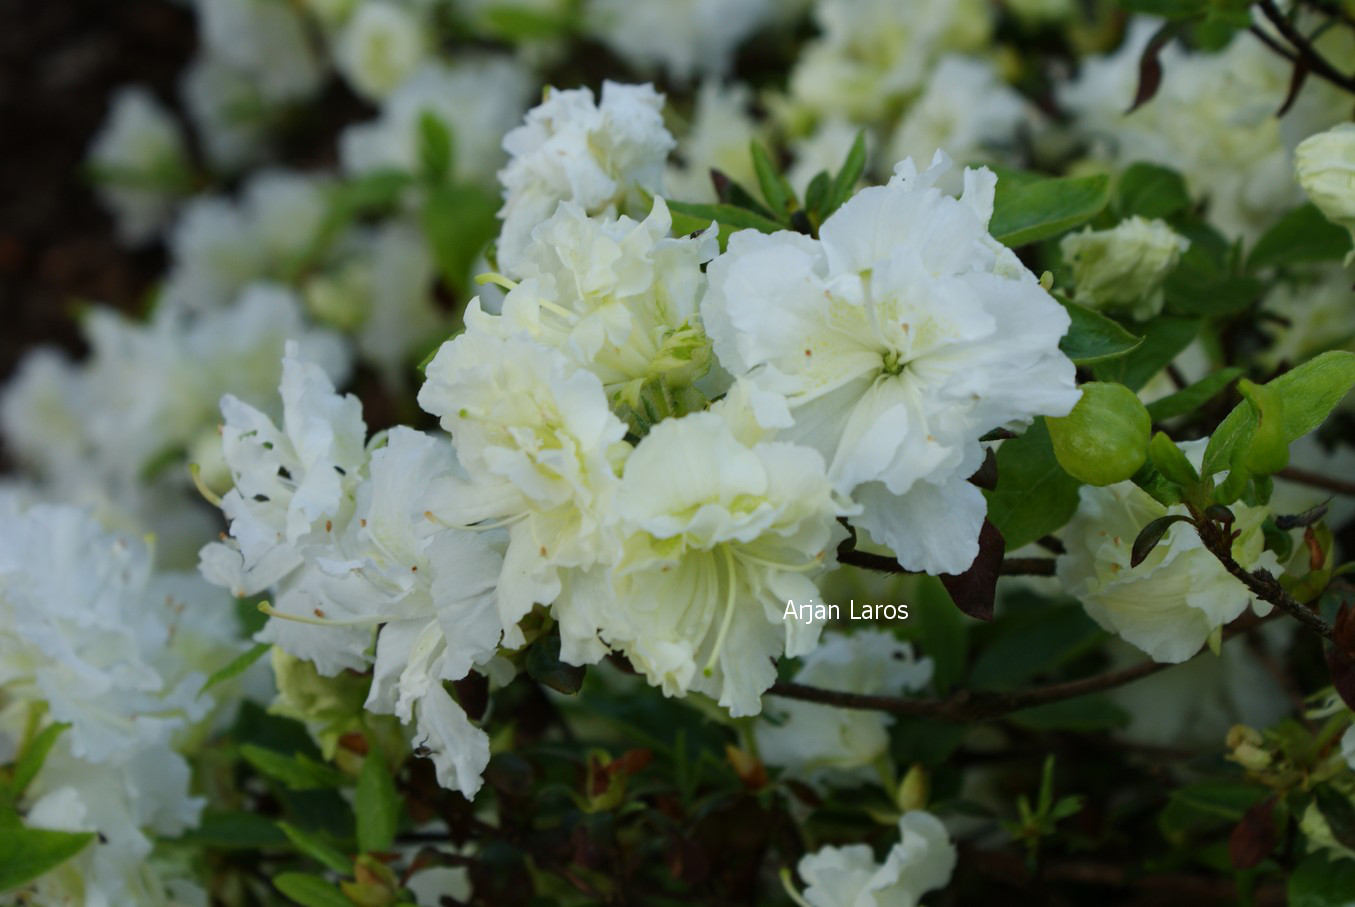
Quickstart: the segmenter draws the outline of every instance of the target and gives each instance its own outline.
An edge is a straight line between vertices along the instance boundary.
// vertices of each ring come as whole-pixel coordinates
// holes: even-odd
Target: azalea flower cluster
[[[452,437],[448,442],[399,427],[368,445],[356,401],[338,397],[318,369],[292,352],[284,365],[282,428],[228,396],[224,448],[234,487],[223,501],[232,539],[203,549],[204,574],[242,597],[276,589],[265,639],[329,672],[365,667],[373,629],[380,624],[369,707],[415,721],[445,783],[473,795],[489,749],[441,685],[527,642],[519,623],[537,606],[547,607],[560,629],[562,659],[583,666],[615,650],[668,696],[707,693],[735,717],[758,714],[778,657],[808,654],[817,645],[818,625],[783,618],[784,602],[818,597],[814,577],[832,567],[847,524],[889,546],[907,569],[962,573],[976,557],[985,499],[966,479],[983,459],[980,437],[991,429],[1067,412],[1077,399],[1071,362],[1057,349],[1069,317],[1012,254],[987,235],[995,180],[988,171],[969,171],[960,200],[935,188],[947,160],[922,173],[906,160],[888,186],[861,191],[824,223],[817,241],[794,234],[736,233],[720,255],[713,230],[672,239],[670,213],[659,195],[642,222],[615,211],[626,195],[653,184],[670,145],[651,87],[607,84],[600,104],[586,90],[554,93],[505,139],[504,204],[497,313],[472,299],[462,333],[443,345],[429,363],[418,399]],[[553,203],[555,211],[521,239],[522,218]]]

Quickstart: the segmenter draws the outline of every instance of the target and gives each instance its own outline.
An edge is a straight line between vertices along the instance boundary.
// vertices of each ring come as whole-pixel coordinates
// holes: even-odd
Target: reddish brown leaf
[[[1140,60],[1138,85],[1133,103],[1126,113],[1131,113],[1152,99],[1160,88],[1163,72],[1160,56],[1162,49],[1176,36],[1179,26],[1175,23],[1166,23],[1154,34],[1145,48]]]
[[[1355,658],[1335,647],[1329,647],[1326,651],[1326,657],[1331,677],[1335,690],[1348,707],[1355,709]]]
[[[1300,55],[1294,62],[1288,93],[1283,103],[1276,113],[1277,118],[1282,117],[1289,111],[1296,100],[1304,84],[1309,73],[1308,61]]]
[[[979,536],[979,552],[975,560],[968,570],[959,575],[941,575],[940,579],[956,606],[967,615],[983,621],[992,621],[997,580],[1001,573],[1005,547],[1005,542],[999,530],[990,522],[985,520]]]
[[[1231,834],[1229,844],[1230,859],[1236,869],[1245,870],[1256,866],[1272,853],[1276,846],[1277,840],[1274,818],[1274,809],[1279,797],[1273,796],[1250,808]]]
[[[997,487],[998,477],[998,470],[996,456],[993,449],[989,448],[986,452],[985,460],[974,474],[969,477],[968,481],[977,487],[988,490],[993,490]]]

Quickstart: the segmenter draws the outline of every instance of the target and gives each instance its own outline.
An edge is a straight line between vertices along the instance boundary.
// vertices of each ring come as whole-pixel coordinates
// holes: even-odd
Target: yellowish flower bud
[[[1355,238],[1355,124],[1343,123],[1327,131],[1316,134],[1303,141],[1295,151],[1295,161],[1298,180],[1310,199],[1328,219],[1351,232]],[[1355,250],[1347,258],[1347,264],[1355,257]]]
[[[1111,229],[1097,231],[1090,229],[1066,236],[1061,243],[1063,256],[1072,268],[1076,302],[1098,309],[1125,310],[1137,320],[1147,320],[1160,312],[1164,304],[1163,283],[1190,244],[1161,220],[1149,220],[1134,216]]]

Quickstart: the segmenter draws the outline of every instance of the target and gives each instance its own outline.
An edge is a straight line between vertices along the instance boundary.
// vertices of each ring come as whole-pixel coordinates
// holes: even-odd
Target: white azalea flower
[[[905,567],[939,573],[962,573],[974,559],[986,506],[981,493],[966,481],[983,459],[979,436],[998,426],[1022,424],[1037,415],[1065,415],[1077,400],[1072,363],[1057,349],[1070,317],[1013,255],[988,235],[995,179],[987,170],[965,172],[965,195],[957,201],[933,187],[950,163],[941,158],[921,175],[906,160],[888,186],[862,190],[822,225],[819,241],[785,231],[770,235],[741,230],[708,270],[710,289],[702,304],[703,319],[721,364],[771,397],[758,414],[766,426],[785,426],[784,438],[819,449],[827,461],[831,480],[865,507],[855,523],[892,548]]]
[[[760,720],[754,727],[760,757],[769,765],[781,767],[789,775],[821,782],[861,782],[874,777],[875,764],[888,753],[888,728],[894,721],[887,713],[842,709],[809,702],[781,700],[764,714],[777,720]],[[922,690],[931,680],[933,664],[930,658],[916,658],[911,645],[881,631],[867,631],[850,635],[836,635],[807,655],[793,680],[797,682],[850,693],[895,695]]]
[[[1215,630],[1239,616],[1251,600],[1251,593],[1206,549],[1194,528],[1180,522],[1170,527],[1162,542],[1136,567],[1129,567],[1133,544],[1141,529],[1153,520],[1171,514],[1185,514],[1185,505],[1164,506],[1129,481],[1103,487],[1082,486],[1078,511],[1062,533],[1069,550],[1057,559],[1057,576],[1066,593],[1078,599],[1096,622],[1161,662],[1182,662],[1196,654]],[[1265,550],[1261,526],[1267,510],[1238,503],[1230,505],[1236,519],[1232,531],[1239,533],[1232,546],[1232,555],[1244,569],[1279,569],[1274,553]],[[1182,445],[1198,467],[1205,441]],[[1256,601],[1254,609],[1265,614],[1271,606]]]
[[[336,66],[357,93],[368,100],[378,101],[388,96],[415,70],[431,50],[432,41],[426,24],[415,9],[408,5],[388,0],[364,0],[348,20],[337,39],[334,55]]]
[[[615,508],[625,531],[623,554],[615,568],[614,597],[602,604],[601,630],[609,643],[625,652],[634,666],[669,697],[693,690],[708,693],[736,717],[759,712],[761,694],[776,680],[773,660],[783,652],[793,656],[811,651],[821,630],[814,621],[785,618],[786,601],[806,602],[819,596],[811,575],[834,563],[837,545],[845,535],[836,518],[853,510],[827,480],[821,456],[815,450],[779,441],[744,445],[718,411],[694,414],[656,424],[627,460]]]
[[[472,330],[444,344],[426,370],[426,381],[418,396],[421,407],[440,417],[443,427],[452,434],[457,454],[470,479],[434,507],[435,515],[450,525],[497,524],[508,526],[509,542],[499,583],[498,602],[506,647],[521,646],[525,638],[516,623],[537,603],[551,604],[562,631],[562,657],[575,664],[599,659],[606,650],[596,638],[596,621],[590,616],[597,568],[614,559],[616,542],[609,528],[620,463],[628,452],[624,425],[611,413],[599,379],[590,372],[574,368],[560,352],[517,337],[503,339]]]
[[[1329,130],[1309,137],[1297,146],[1295,157],[1295,166],[1298,179],[1304,191],[1312,201],[1331,221],[1348,230],[1355,238],[1355,123],[1340,123]],[[1355,250],[1346,257],[1347,265],[1355,260]]]
[[[503,225],[497,249],[500,268],[511,274],[535,227],[553,214],[560,201],[573,201],[588,213],[614,215],[641,191],[661,192],[665,160],[676,143],[662,122],[663,97],[649,85],[627,85],[606,81],[599,104],[590,89],[548,90],[545,102],[528,111],[524,123],[504,136],[503,146],[511,158],[499,175],[504,188]]]
[[[590,218],[575,204],[563,202],[552,217],[533,231],[533,241],[524,251],[515,270],[524,278],[509,290],[498,316],[484,314],[477,299],[472,301],[465,316],[468,328],[505,337],[520,334],[563,352],[573,364],[597,374],[611,401],[639,410],[641,393],[652,379],[662,382],[664,393],[682,394],[708,372],[712,360],[710,346],[697,317],[698,301],[706,282],[700,266],[714,257],[718,247],[712,230],[693,237],[667,238],[672,221],[663,198],[656,198],[650,215],[641,223],[624,216],[612,221]]]
[[[943,825],[936,817],[926,811],[910,811],[899,820],[900,840],[890,851],[882,864],[877,863],[869,846],[860,844],[841,847],[827,846],[802,858],[796,870],[808,885],[803,893],[803,902],[811,907],[916,907],[927,892],[943,888],[949,882],[957,861],[956,849]]]
[[[185,141],[178,123],[151,93],[139,86],[120,88],[113,97],[107,120],[90,146],[89,159],[101,198],[113,214],[120,239],[132,246],[150,241],[168,221],[179,198],[186,190],[190,175]]]
[[[206,156],[211,164],[228,172],[236,172],[260,160],[268,150],[269,136],[277,105],[262,96],[247,74],[210,54],[203,54],[194,59],[185,70],[180,85],[180,93]]]
[[[1133,216],[1106,230],[1094,230],[1090,227],[1063,237],[1060,246],[1064,258],[1072,270],[1076,301],[1094,308],[1111,310],[1126,309],[1138,321],[1148,320],[1162,311],[1164,300],[1163,284],[1191,243],[1162,221]]]
[[[489,186],[503,162],[502,136],[518,123],[531,91],[529,76],[521,64],[507,56],[463,59],[453,64],[426,62],[388,96],[378,120],[349,127],[340,137],[340,157],[346,172],[361,173],[389,169],[416,171],[420,158],[422,118],[429,115],[446,127],[452,139],[455,179]]]

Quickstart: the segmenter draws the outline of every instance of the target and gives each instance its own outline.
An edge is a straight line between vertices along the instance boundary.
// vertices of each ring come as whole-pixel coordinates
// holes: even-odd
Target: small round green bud
[[[1134,393],[1121,383],[1091,382],[1081,386],[1082,397],[1067,417],[1046,419],[1056,457],[1064,470],[1077,479],[1092,485],[1103,486],[1129,479],[1145,462],[1150,441],[1151,419],[1146,409]]]

